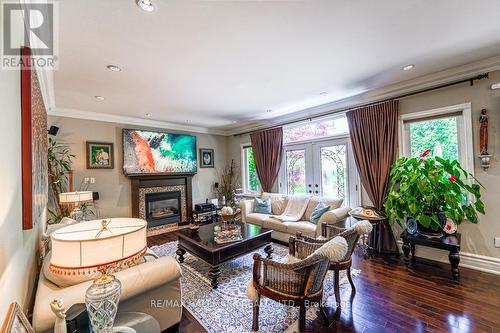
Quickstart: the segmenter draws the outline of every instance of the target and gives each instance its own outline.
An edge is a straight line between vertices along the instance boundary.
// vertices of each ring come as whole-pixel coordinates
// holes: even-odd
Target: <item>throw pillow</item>
[[[320,202],[316,207],[311,214],[310,219],[311,222],[315,224],[317,224],[322,215],[330,209],[330,206],[325,205],[323,202]]]
[[[255,213],[268,214],[272,214],[271,207],[271,201],[269,198],[265,200],[262,200],[258,198],[255,198],[254,201],[254,211]]]

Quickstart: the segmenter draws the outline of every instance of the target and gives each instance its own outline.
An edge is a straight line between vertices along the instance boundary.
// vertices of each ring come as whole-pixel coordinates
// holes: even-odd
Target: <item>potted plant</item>
[[[478,223],[478,213],[485,213],[480,191],[483,186],[467,171],[462,168],[459,162],[455,160],[451,161],[438,157],[429,157],[430,150],[427,150],[418,157],[408,158],[403,156],[392,165],[390,174],[391,180],[387,197],[385,203],[385,208],[392,224],[396,222],[404,228],[403,220],[413,218],[417,223],[417,230],[423,234],[440,234],[447,219],[452,220],[455,224],[459,224],[465,219],[473,223]]]

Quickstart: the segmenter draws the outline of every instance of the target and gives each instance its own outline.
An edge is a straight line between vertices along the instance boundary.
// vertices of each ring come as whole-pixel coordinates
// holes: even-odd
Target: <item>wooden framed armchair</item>
[[[259,328],[259,312],[260,298],[263,296],[286,305],[299,307],[299,332],[305,331],[306,304],[319,304],[320,313],[326,325],[328,325],[328,320],[322,304],[323,284],[330,260],[326,252],[330,252],[339,257],[343,257],[348,248],[346,242],[342,237],[337,237],[320,249],[303,260],[293,263],[282,263],[264,258],[258,254],[254,254],[253,277],[249,284],[247,291],[247,295],[253,303],[253,322],[252,329],[257,332]]]
[[[349,228],[341,228],[334,225],[326,224],[322,224],[322,238],[318,239],[312,238],[299,234],[295,237],[291,237],[289,241],[289,254],[297,259],[301,259],[305,258],[329,241],[330,237],[342,237],[346,240],[348,248],[346,253],[341,259],[336,261],[330,259],[329,270],[334,271],[333,282],[337,307],[341,308],[340,295],[340,271],[346,270],[348,280],[354,294],[356,290],[353,282],[351,274],[352,254],[360,237],[371,232],[372,226],[369,221],[361,221]]]

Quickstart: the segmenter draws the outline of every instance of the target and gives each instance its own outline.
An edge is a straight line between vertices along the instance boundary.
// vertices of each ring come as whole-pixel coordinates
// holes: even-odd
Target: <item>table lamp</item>
[[[117,312],[121,289],[121,283],[111,273],[118,269],[127,268],[138,263],[147,250],[146,236],[147,228],[147,221],[133,218],[112,218],[114,219],[93,220],[67,226],[56,231],[51,235],[52,253],[49,267],[52,273],[64,276],[71,275],[91,274],[97,270],[102,273],[86,291],[85,299],[88,315],[95,333],[105,333],[112,332],[113,324]]]
[[[73,210],[70,214],[70,218],[71,218],[79,222],[84,220],[84,215],[80,208],[80,203],[87,202],[93,202],[93,191],[78,191],[76,192],[67,192],[59,194],[59,202],[65,204],[74,204]]]

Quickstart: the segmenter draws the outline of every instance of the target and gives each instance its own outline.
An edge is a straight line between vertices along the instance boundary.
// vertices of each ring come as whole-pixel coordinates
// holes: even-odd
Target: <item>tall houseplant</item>
[[[59,194],[67,191],[69,187],[69,182],[68,175],[71,171],[71,163],[75,155],[71,154],[68,146],[57,142],[56,140],[49,136],[48,151],[48,166],[49,188],[49,209],[48,207],[49,216],[48,223],[57,223],[64,217],[69,216],[69,207],[62,205],[59,201]]]
[[[230,165],[225,167],[219,175],[219,185],[217,189],[217,193],[220,200],[223,196],[228,202],[228,206],[232,205],[233,195],[234,191],[239,187],[238,173],[234,164],[234,160],[231,160]]]
[[[385,203],[386,212],[389,216],[392,224],[396,222],[404,228],[404,219],[412,217],[421,227],[441,232],[444,221],[448,218],[459,224],[465,219],[473,223],[478,223],[478,213],[485,213],[480,191],[482,186],[470,173],[462,168],[459,162],[455,160],[451,161],[438,157],[429,157],[430,150],[427,150],[418,157],[408,158],[403,156],[392,165],[390,174],[391,180],[389,191]],[[474,200],[469,200],[471,196]]]

